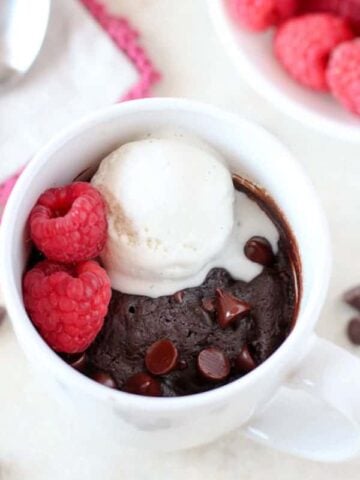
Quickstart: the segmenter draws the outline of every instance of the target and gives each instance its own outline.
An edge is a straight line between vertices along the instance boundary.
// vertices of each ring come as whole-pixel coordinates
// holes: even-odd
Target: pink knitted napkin
[[[0,97],[0,123],[2,127],[0,135],[0,210],[2,211],[14,185],[26,163],[39,146],[60,129],[72,121],[96,108],[118,101],[144,97],[148,95],[151,87],[160,77],[140,44],[138,32],[132,28],[126,19],[110,13],[102,3],[96,0],[53,0],[52,12],[47,37],[37,62],[24,80],[8,93]]]

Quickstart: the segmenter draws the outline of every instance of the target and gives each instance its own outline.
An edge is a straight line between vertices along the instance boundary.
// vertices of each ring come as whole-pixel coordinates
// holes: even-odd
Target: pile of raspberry
[[[271,27],[276,27],[276,33],[274,39],[274,51],[277,58],[289,75],[300,84],[313,90],[323,92],[330,92],[346,109],[355,114],[360,115],[360,37],[356,37],[360,32],[360,0],[227,0],[230,12],[235,21],[242,27],[255,32],[263,31]]]
[[[87,182],[75,182],[69,185],[47,190],[38,199],[30,214],[28,222],[29,232],[37,258],[43,258],[26,271],[23,280],[23,294],[25,307],[33,323],[49,346],[59,353],[73,354],[83,352],[91,344],[102,327],[106,316],[111,295],[110,281],[106,272],[96,260],[104,247],[107,235],[106,207],[101,194]]]

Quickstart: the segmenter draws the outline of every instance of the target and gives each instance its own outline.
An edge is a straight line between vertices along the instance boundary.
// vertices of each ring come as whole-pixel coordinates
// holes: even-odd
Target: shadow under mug
[[[329,279],[331,261],[328,230],[316,194],[302,170],[285,147],[273,136],[257,125],[214,107],[188,100],[168,98],[158,99],[154,98],[120,104],[95,113],[62,132],[39,152],[25,170],[14,189],[4,213],[0,254],[1,278],[5,301],[18,339],[34,370],[41,373],[42,383],[46,381],[49,393],[87,420],[83,423],[111,442],[160,450],[171,450],[191,447],[212,441],[227,432],[239,428],[248,436],[271,447],[312,459],[327,461],[339,461],[355,455],[360,450],[360,361],[352,355],[315,335],[314,328],[324,301]],[[26,257],[24,238],[28,214],[39,195],[47,188],[68,183],[86,168],[97,166],[101,159],[121,144],[165,128],[187,132],[200,138],[218,150],[227,160],[231,171],[259,184],[268,191],[286,218],[297,240],[302,267],[303,291],[296,325],[287,339],[271,357],[249,374],[224,386],[204,393],[174,398],[156,398],[137,396],[104,387],[72,369],[45,344],[30,321],[23,306],[21,285]]]

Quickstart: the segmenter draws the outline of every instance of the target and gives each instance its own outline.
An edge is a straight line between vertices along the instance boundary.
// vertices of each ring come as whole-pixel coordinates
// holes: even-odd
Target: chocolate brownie
[[[122,389],[129,378],[136,373],[145,371],[144,361],[147,349],[156,341],[163,338],[169,338],[177,348],[182,366],[161,377],[162,394],[166,396],[185,395],[205,391],[221,385],[245,374],[236,367],[236,360],[243,347],[247,346],[256,364],[263,362],[273,353],[284,340],[291,329],[296,301],[296,296],[293,272],[287,253],[287,248],[280,239],[278,253],[271,267],[264,267],[263,272],[250,282],[236,281],[223,269],[213,269],[201,286],[184,290],[179,294],[155,298],[124,294],[113,290],[109,311],[103,329],[87,353],[88,360],[93,369],[99,370],[109,373],[114,379],[118,388]],[[197,358],[200,351],[209,346],[215,346],[222,350],[230,361],[231,369],[230,376],[220,383],[205,379],[198,371]],[[211,307],[219,289],[228,293],[250,304],[250,312],[227,328],[221,328],[218,321],[216,309]]]

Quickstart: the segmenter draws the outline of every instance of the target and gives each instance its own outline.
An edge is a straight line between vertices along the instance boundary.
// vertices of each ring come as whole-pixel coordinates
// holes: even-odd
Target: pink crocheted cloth
[[[104,5],[97,0],[79,0],[96,20],[99,24],[108,34],[118,48],[124,52],[131,61],[139,73],[139,80],[119,101],[131,100],[133,99],[147,97],[151,88],[160,78],[160,74],[155,68],[144,50],[139,43],[139,34],[129,23],[126,19],[110,13]],[[22,169],[6,181],[0,185],[0,210],[2,211],[13,188],[22,171]]]

